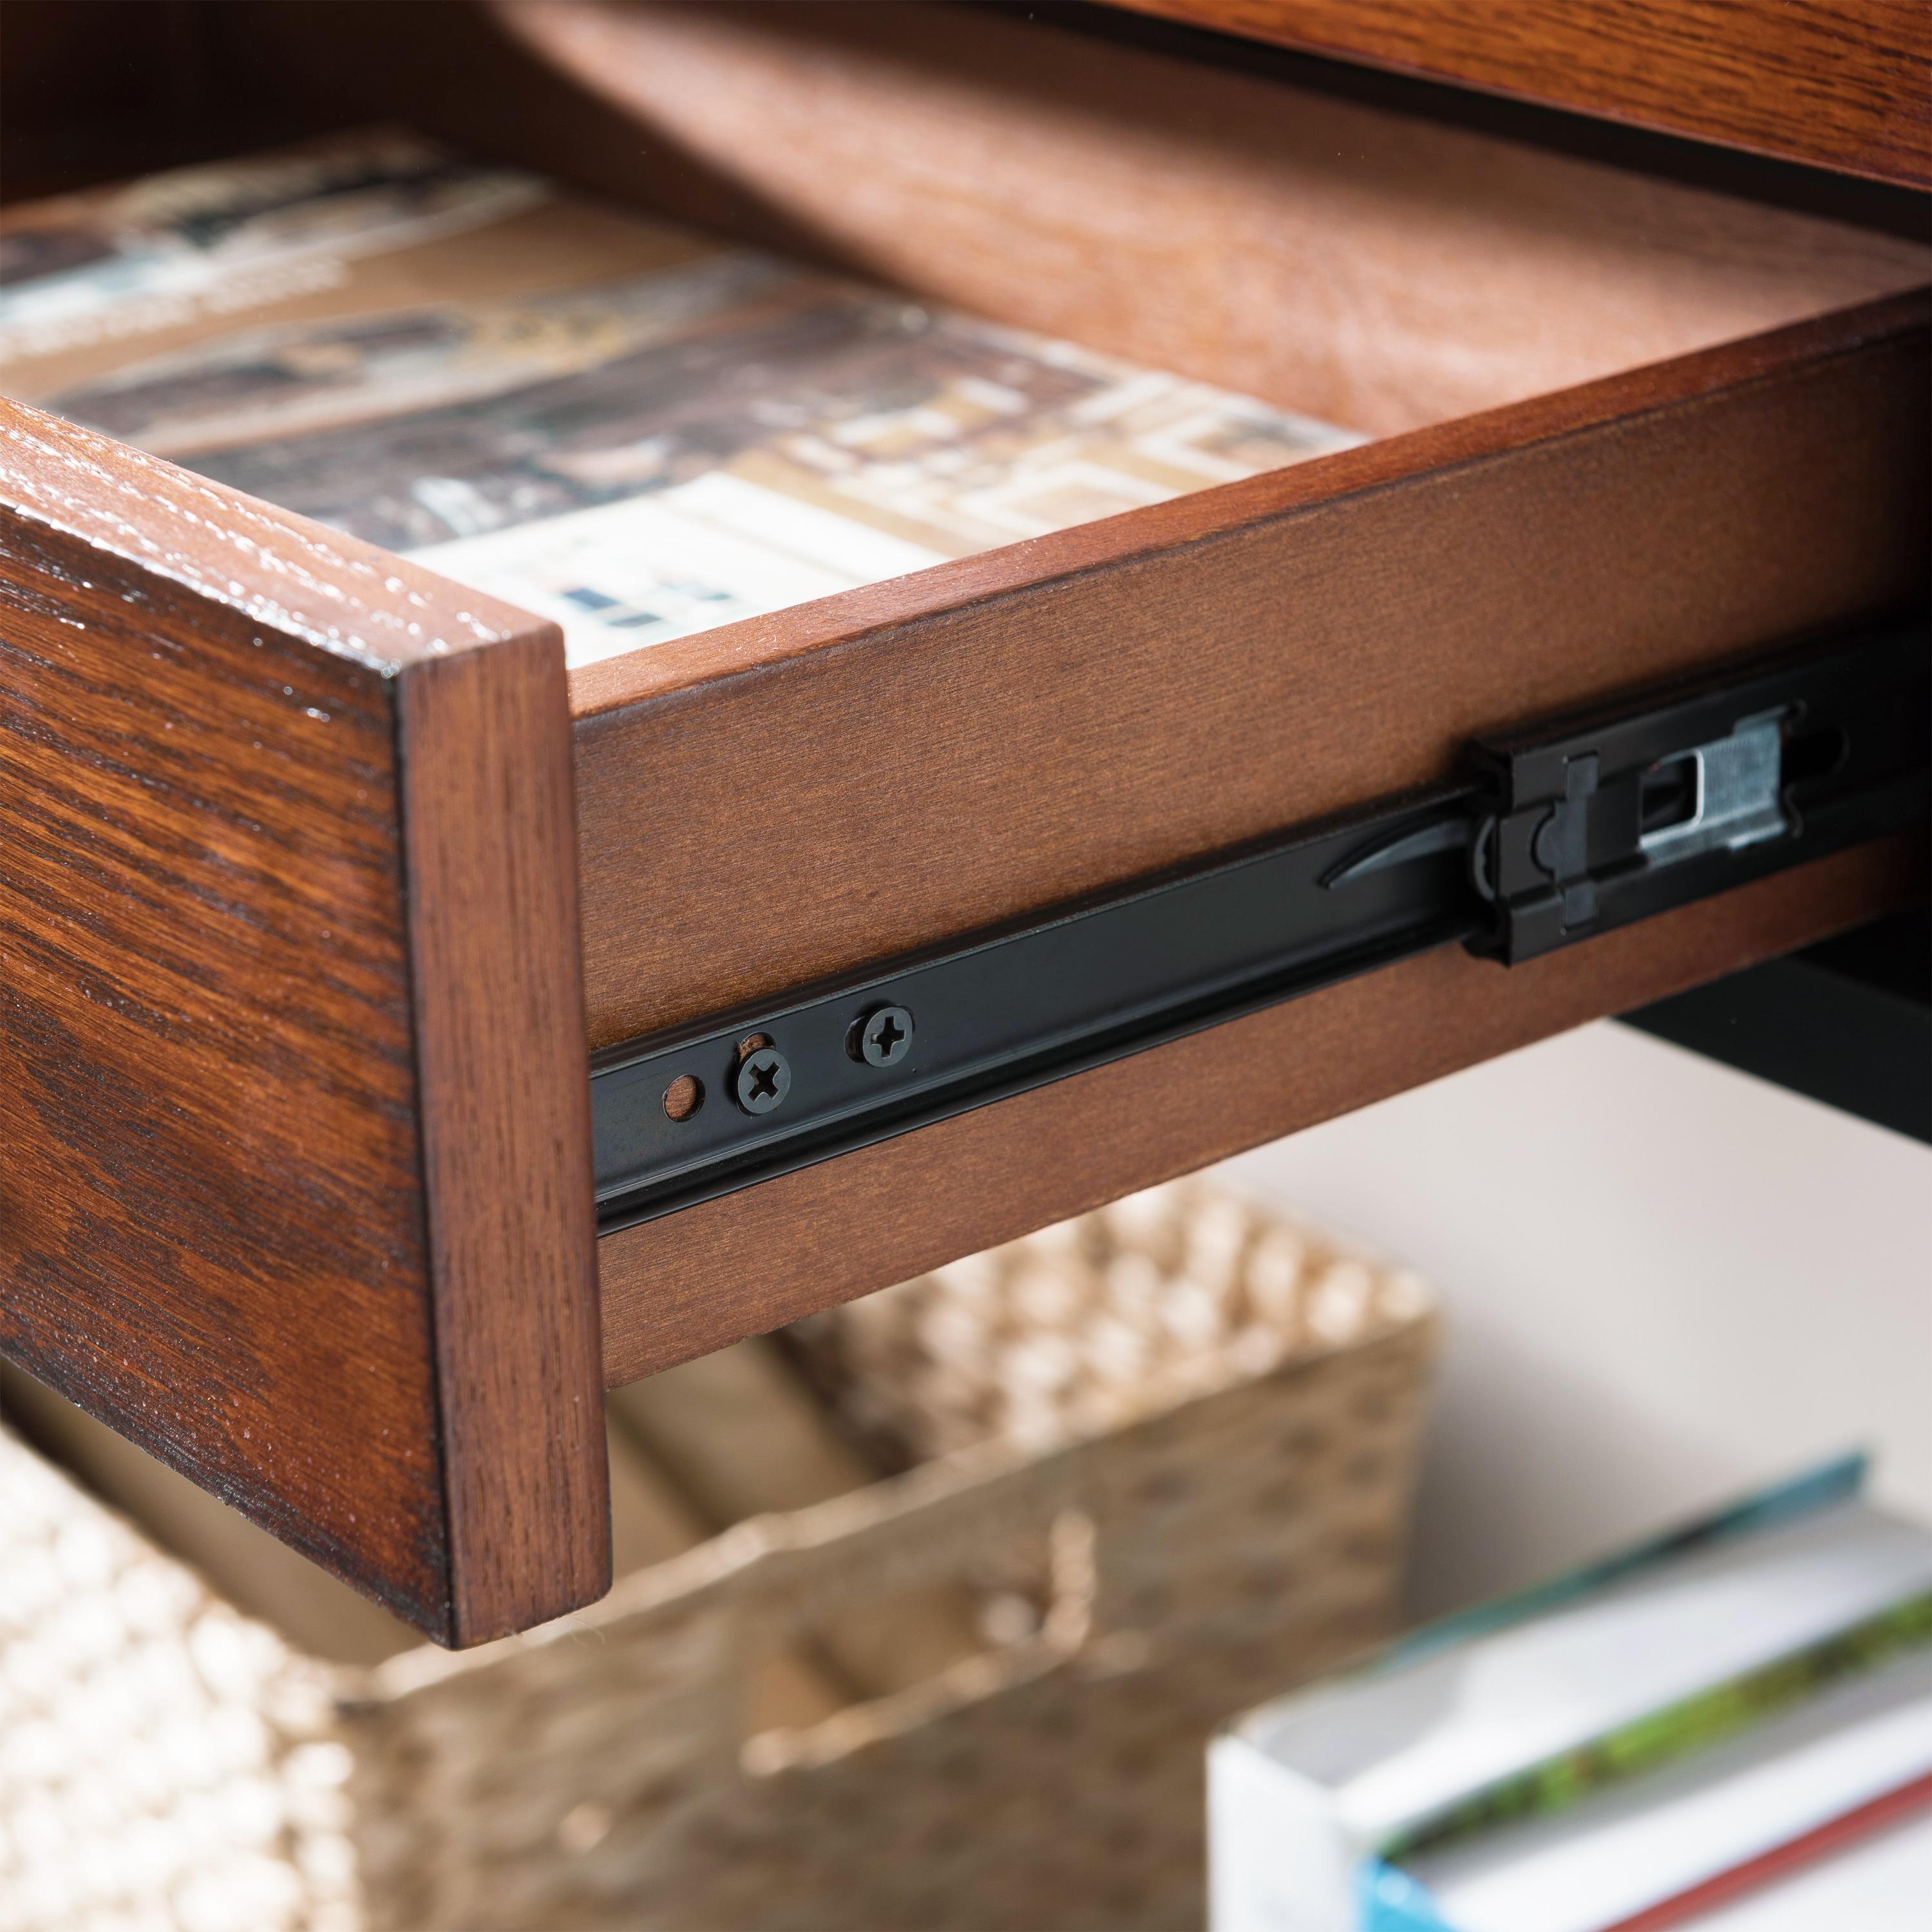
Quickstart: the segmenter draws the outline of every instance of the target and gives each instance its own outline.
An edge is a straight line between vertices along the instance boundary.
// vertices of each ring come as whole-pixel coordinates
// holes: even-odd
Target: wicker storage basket
[[[1433,1339],[1426,1303],[1410,1291],[1366,1311],[1346,1344],[1300,1348],[1263,1373],[1198,1358],[1131,1425],[1037,1454],[1009,1441],[982,1442],[806,1511],[752,1521],[620,1584],[590,1612],[472,1654],[412,1651],[368,1671],[318,1664],[237,1613],[16,1440],[0,1432],[0,1927],[37,1932],[140,1928],[562,1932],[572,1928],[844,1928],[844,1932],[1196,1926],[1202,1915],[1202,1744],[1220,1719],[1381,1636],[1393,1613]],[[744,1736],[740,1692],[752,1662],[836,1620],[842,1607],[950,1580],[996,1576],[1037,1596],[1026,1632],[894,1697],[850,1707],[807,1730]]]

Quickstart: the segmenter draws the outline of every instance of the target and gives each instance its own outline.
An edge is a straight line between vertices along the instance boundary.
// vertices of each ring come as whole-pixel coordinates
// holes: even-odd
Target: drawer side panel
[[[1509,970],[1450,946],[841,1159],[607,1238],[602,1244],[607,1382],[613,1386],[889,1284],[1576,1026],[1786,952],[1922,898],[1928,854],[1923,838],[1906,837],[1847,852]]]
[[[602,1046],[684,1023],[1450,774],[1469,736],[1640,688],[1924,598],[1928,557],[1927,340],[1921,301],[1903,298],[1210,493],[593,669],[578,686],[587,968],[593,1042]],[[610,1237],[602,1244],[607,1376],[620,1381],[1452,1070],[1877,916],[1919,886],[1910,863],[1876,848],[1811,866],[1516,970],[1439,953],[776,1182]],[[617,676],[657,685],[622,701]]]
[[[1232,844],[1450,776],[1468,737],[1604,698],[1923,596],[1928,560],[1927,338],[1922,298],[1906,297],[1264,476],[595,666],[574,676],[589,1006],[593,1046],[610,1046],[990,925]]]

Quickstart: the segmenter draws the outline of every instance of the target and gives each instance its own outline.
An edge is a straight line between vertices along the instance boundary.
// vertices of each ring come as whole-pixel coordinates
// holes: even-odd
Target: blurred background
[[[1240,1184],[1372,1238],[1427,1271],[1444,1300],[1448,1342],[1418,1507],[1409,1611],[1424,1617],[1544,1574],[1828,1453],[1862,1443],[1874,1451],[1876,1495],[1922,1518],[1932,1503],[1932,1148],[1611,1022],[1534,1046],[1240,1157],[1226,1170]]]

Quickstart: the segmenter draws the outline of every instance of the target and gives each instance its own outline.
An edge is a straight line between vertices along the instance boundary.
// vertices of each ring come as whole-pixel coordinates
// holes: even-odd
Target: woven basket
[[[628,1580],[591,1611],[474,1653],[412,1651],[368,1671],[318,1664],[236,1612],[14,1438],[0,1434],[0,1929],[28,1932],[161,1927],[224,1931],[568,1932],[568,1928],[841,1928],[841,1932],[1197,1926],[1202,1913],[1202,1746],[1222,1718],[1382,1636],[1391,1622],[1433,1340],[1427,1305],[1411,1292],[1365,1317],[1354,1341],[1300,1350],[1266,1372],[1197,1358],[1137,1422],[1041,1452],[1009,1440],[982,1442],[810,1510],[751,1522]],[[896,1696],[849,1708],[804,1731],[746,1735],[741,1695],[751,1665],[836,1622],[842,1608],[940,1583],[997,1581],[1036,1600],[1026,1632]]]

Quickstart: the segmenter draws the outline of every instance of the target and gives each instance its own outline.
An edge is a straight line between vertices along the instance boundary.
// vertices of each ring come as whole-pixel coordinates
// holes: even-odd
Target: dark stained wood
[[[1919,254],[1898,242],[1010,18],[916,5],[643,8],[595,1],[191,9],[207,74],[275,74],[294,124],[385,112],[614,194],[1384,435],[1372,446],[593,667],[572,678],[583,934],[575,932],[567,724],[553,633],[407,566],[24,410],[0,419],[0,1031],[15,1072],[0,1101],[0,1349],[446,1641],[472,1642],[568,1609],[605,1579],[584,1049],[715,1012],[1442,774],[1465,736],[1924,595],[1927,470],[1924,307]],[[1541,1035],[1820,936],[1898,901],[1922,860],[1895,850],[1852,854],[1518,970],[1441,954],[603,1243],[603,1373],[620,1381]]]
[[[1649,0],[1112,0],[1112,4],[1224,32],[1376,64],[1915,188],[1932,186],[1932,8],[1910,0],[1672,0],[1666,6]]]
[[[284,0],[225,15],[253,60],[346,110],[410,119],[464,145],[536,165],[629,203],[844,265],[911,290],[1381,436],[1532,397],[1918,284],[1928,274],[1923,247],[1284,83],[977,10],[910,3],[640,6],[602,0],[371,6]]]
[[[1913,296],[1195,495],[592,666],[574,674],[590,1034],[601,1047],[944,939],[1238,842],[1445,776],[1469,734],[1594,698],[1922,594],[1927,560],[1926,304]]]
[[[466,1642],[524,1628],[604,1593],[610,1573],[590,1112],[575,866],[576,830],[567,693],[560,636],[542,624],[486,647],[412,662],[400,676],[398,716],[424,1188],[426,1195],[454,1628]]]
[[[593,667],[574,676],[591,1032],[599,1046],[677,1024],[1447,774],[1468,734],[1640,685],[1925,594],[1928,507],[1924,304],[1894,300]],[[1594,942],[1535,976],[1432,962],[1288,1010],[1350,1012],[1361,1030],[1318,1034],[1297,1061],[1324,1101],[1240,1100],[1239,1028],[1023,1101],[604,1240],[606,1376],[619,1380],[836,1299],[1155,1178],[1140,1135],[1154,1134],[1160,1173],[1180,1171],[1496,1051],[1761,956],[1711,911],[1670,925],[1687,945],[1652,971],[1645,940]],[[1864,882],[1814,926],[1805,886],[1790,880],[1738,902],[1795,944],[1889,902],[1857,866],[1816,874]],[[1546,1009],[1532,995],[1540,984],[1589,986],[1588,999]],[[1204,1113],[1185,1096],[1199,1079],[1216,1096]],[[1378,1060],[1365,1036],[1408,1043]]]
[[[781,1324],[970,1252],[1597,1018],[1782,953],[1923,896],[1928,855],[1923,841],[1900,840],[1854,850],[1509,970],[1448,948],[840,1160],[606,1238],[601,1244],[605,1311],[605,1377],[613,1387],[718,1346],[723,1338]]]
[[[606,1587],[608,1527],[593,1340],[597,1331],[565,702],[554,632],[382,554],[30,410],[8,404],[0,415],[0,1016],[8,1077],[0,1094],[0,1348],[22,1366],[444,1642],[470,1643],[574,1606]]]

